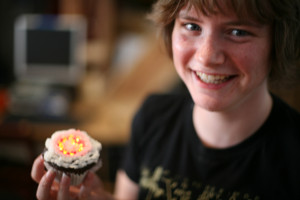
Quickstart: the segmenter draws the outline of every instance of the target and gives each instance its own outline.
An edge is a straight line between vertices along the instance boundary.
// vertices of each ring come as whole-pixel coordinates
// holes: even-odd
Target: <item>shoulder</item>
[[[181,141],[181,136],[183,133],[178,127],[184,126],[186,120],[183,120],[187,114],[193,103],[189,96],[178,94],[155,94],[147,97],[136,114],[132,123],[130,140],[127,146],[127,152],[124,161],[123,167],[130,178],[136,182],[138,182],[140,177],[139,171],[141,166],[154,166],[161,165],[161,163],[165,158],[166,153],[165,149],[174,149],[173,154],[178,150],[178,146],[171,141]]]
[[[283,101],[279,98],[275,96],[273,96],[274,105],[272,114],[275,115],[276,118],[279,124],[284,125],[285,128],[289,128],[287,127],[298,129],[300,135],[300,113],[289,105]]]
[[[173,118],[176,113],[182,112],[185,108],[185,107],[190,106],[192,105],[192,101],[190,96],[189,95],[177,94],[154,94],[147,97],[137,113],[134,120],[139,120],[141,124],[141,119],[145,124],[150,123],[154,121],[159,121],[164,122]]]
[[[142,146],[150,142],[159,141],[163,137],[168,137],[173,131],[175,125],[183,124],[187,120],[182,120],[185,118],[193,104],[190,96],[178,94],[156,94],[148,97],[146,99],[138,111],[133,120],[132,127],[132,137],[136,140],[138,144],[142,144]],[[154,140],[155,137],[158,140]]]
[[[266,146],[266,152],[271,152],[271,156],[267,159],[273,159],[273,164],[277,166],[277,169],[286,170],[288,178],[292,180],[298,181],[300,174],[299,175],[300,159],[299,155],[300,153],[300,115],[298,111],[277,97],[273,97],[274,103],[270,123],[268,123],[269,136],[265,142],[269,146]]]
[[[273,109],[270,117],[271,119],[268,124],[269,130],[271,130],[269,136],[269,141],[273,144],[275,143],[278,149],[281,149],[282,153],[285,151],[290,153],[295,152],[300,153],[300,116],[299,112],[277,97],[273,97],[274,103]]]

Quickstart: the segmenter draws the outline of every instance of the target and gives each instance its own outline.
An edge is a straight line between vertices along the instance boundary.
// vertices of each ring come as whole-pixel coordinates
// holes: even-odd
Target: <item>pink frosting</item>
[[[69,157],[77,156],[81,156],[84,155],[91,150],[91,143],[88,136],[83,132],[79,130],[71,129],[64,131],[59,131],[57,134],[56,133],[52,139],[52,145],[54,145],[54,149],[58,154]]]

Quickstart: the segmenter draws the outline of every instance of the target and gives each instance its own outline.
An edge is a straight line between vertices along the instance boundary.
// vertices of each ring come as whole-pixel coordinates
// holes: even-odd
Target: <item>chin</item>
[[[203,110],[210,112],[220,112],[224,109],[220,106],[219,106],[212,104],[196,104],[195,102],[195,106],[196,106],[202,109]]]
[[[216,112],[224,110],[224,102],[222,100],[218,99],[217,100],[212,98],[202,97],[196,97],[192,96],[194,102],[196,106],[204,110],[211,112]]]

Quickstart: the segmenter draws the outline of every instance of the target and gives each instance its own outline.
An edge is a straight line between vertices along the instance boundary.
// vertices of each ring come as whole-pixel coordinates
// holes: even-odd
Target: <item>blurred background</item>
[[[152,24],[146,17],[151,8],[152,0],[42,0],[5,0],[0,2],[0,164],[0,199],[35,199],[36,184],[30,179],[30,172],[33,159],[43,151],[45,139],[57,130],[75,128],[84,130],[103,144],[103,150],[101,156],[103,160],[103,166],[98,172],[108,190],[113,190],[113,184],[116,170],[122,158],[122,153],[130,132],[130,125],[132,117],[144,98],[151,93],[172,91],[176,90],[179,82],[171,62],[165,53]]]
[[[43,151],[45,139],[57,130],[73,128],[85,130],[93,137],[101,142],[103,146],[102,154],[103,166],[98,172],[105,184],[105,188],[112,191],[116,171],[122,159],[122,153],[129,137],[131,120],[134,114],[146,96],[152,93],[181,92],[186,91],[176,74],[171,61],[167,56],[153,24],[146,18],[146,14],[150,11],[153,0],[36,0],[2,0],[0,4],[0,162],[0,199],[35,199],[36,184],[30,178],[31,165],[35,157]],[[299,111],[299,85],[295,86],[288,90],[273,90]]]

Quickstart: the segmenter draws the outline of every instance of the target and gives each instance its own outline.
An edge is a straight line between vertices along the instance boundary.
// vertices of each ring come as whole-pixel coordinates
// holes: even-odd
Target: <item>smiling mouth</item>
[[[202,72],[196,72],[196,74],[202,82],[210,84],[220,84],[225,82],[234,77],[234,76],[217,75],[209,75]]]

